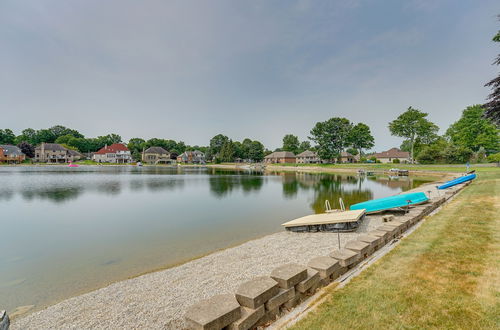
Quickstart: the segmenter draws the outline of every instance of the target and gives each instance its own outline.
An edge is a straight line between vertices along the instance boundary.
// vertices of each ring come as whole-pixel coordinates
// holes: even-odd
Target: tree
[[[76,130],[68,128],[59,124],[48,129],[56,139],[61,136],[68,135],[70,135],[76,138],[83,138],[84,136]]]
[[[374,145],[374,138],[371,134],[370,128],[366,124],[362,123],[359,123],[353,127],[350,132],[349,137],[349,142],[352,147],[358,150],[361,156],[362,149],[371,149]]]
[[[221,151],[223,147],[229,140],[230,139],[226,136],[221,134],[219,134],[215,136],[210,140],[210,147],[209,152],[210,158],[216,157]]]
[[[249,148],[248,154],[248,158],[256,162],[259,162],[263,160],[265,154],[264,150],[264,146],[261,142],[257,141],[252,141]]]
[[[288,134],[284,136],[283,141],[283,145],[282,150],[285,151],[294,152],[292,153],[297,154],[299,149],[299,140],[297,136],[290,134]]]
[[[388,124],[392,135],[402,137],[408,139],[410,146],[410,152],[411,162],[414,163],[414,143],[417,138],[425,138],[427,135],[434,134],[440,129],[433,123],[427,120],[428,113],[424,113],[417,109],[415,109],[410,106],[407,111],[398,116],[398,118]]]
[[[220,151],[217,155],[217,159],[221,161],[222,162],[230,162],[234,161],[234,149],[232,140],[229,140],[225,142]]]
[[[127,145],[127,147],[130,151],[133,159],[136,161],[140,161],[142,158],[142,153],[145,148],[146,150],[146,142],[144,139],[140,138],[132,138]]]
[[[484,108],[480,105],[474,105],[466,108],[462,113],[461,118],[450,126],[446,132],[446,136],[450,139],[451,143],[458,146],[471,149],[476,152],[482,147],[485,149],[488,154],[498,152],[500,149],[500,145],[499,130],[489,120],[484,118]]]
[[[487,102],[484,106],[486,109],[484,116],[489,119],[498,126],[500,123],[500,75],[486,84],[485,87],[489,87],[492,89],[492,93],[488,97],[489,102]],[[498,31],[492,40],[495,42],[500,42],[500,31]],[[498,55],[494,61],[492,65],[500,65],[500,55]],[[500,19],[500,15],[498,15],[499,20]]]
[[[27,142],[23,141],[24,142],[21,142],[17,145],[24,154],[29,158],[33,158],[35,155],[35,147]]]
[[[325,160],[330,160],[338,157],[343,149],[348,146],[349,141],[348,138],[352,125],[348,119],[335,117],[323,122],[318,122],[310,132],[311,136],[309,138],[317,144],[318,155]]]
[[[352,155],[358,155],[359,152],[358,149],[353,148],[349,148],[345,151],[351,154]]]
[[[299,146],[299,147],[298,153],[305,152],[303,151],[309,150],[311,149],[311,145],[309,141],[302,141]]]
[[[15,143],[16,137],[12,130],[8,129],[0,129],[0,144],[13,144]]]

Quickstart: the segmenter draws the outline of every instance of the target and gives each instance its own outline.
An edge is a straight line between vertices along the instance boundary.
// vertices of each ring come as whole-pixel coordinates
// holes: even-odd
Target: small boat
[[[68,167],[79,167],[79,165],[77,164],[75,164],[71,162],[69,162]]]
[[[142,167],[144,165],[140,162],[136,162],[138,163],[136,164],[138,167]]]
[[[351,205],[350,210],[356,210],[365,209],[367,213],[371,213],[378,212],[391,209],[407,207],[411,205],[415,205],[427,202],[429,198],[428,198],[424,192],[416,192],[414,193],[410,193],[392,196],[368,201]]]
[[[476,178],[476,174],[472,173],[473,174],[465,175],[460,177],[449,181],[439,186],[437,186],[437,189],[441,189],[440,190],[448,188],[454,186],[458,184],[464,183],[472,180]]]

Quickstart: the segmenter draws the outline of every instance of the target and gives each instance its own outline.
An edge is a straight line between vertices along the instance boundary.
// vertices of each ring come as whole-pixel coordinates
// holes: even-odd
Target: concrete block
[[[384,244],[380,243],[384,241],[383,237],[373,236],[366,234],[365,234],[357,237],[357,240],[363,242],[370,244],[370,248],[374,251],[378,249]]]
[[[241,315],[241,311],[239,303],[232,294],[224,294],[220,295],[217,295],[205,300],[203,300],[188,308],[185,318],[186,324],[189,329],[220,329],[238,320]]]
[[[257,322],[256,326],[266,326],[270,324],[276,320],[280,312],[280,308],[278,307],[273,310],[269,311],[266,311],[264,316]]]
[[[386,215],[382,216],[383,223],[384,222],[389,222],[394,220],[395,216],[393,215]]]
[[[293,286],[292,288],[286,289],[280,289],[278,294],[270,299],[269,300],[269,301],[265,303],[265,307],[266,311],[273,310],[278,307],[279,307],[285,303],[295,297],[295,289]]]
[[[319,257],[315,257],[311,259],[308,263],[308,267],[309,267],[318,271],[320,276],[322,279],[329,278],[333,272],[340,268],[341,267],[339,261],[330,257],[325,256],[321,256]]]
[[[400,233],[404,232],[407,228],[407,227],[406,223],[403,223],[398,220],[396,220],[389,223],[386,223],[385,226],[392,226],[399,229],[399,233]]]
[[[301,303],[306,297],[306,295],[302,293],[296,291],[294,298],[293,298],[285,303],[283,306],[285,308],[289,310],[295,307]]]
[[[367,233],[368,235],[378,237],[381,239],[381,244],[384,245],[388,242],[389,242],[391,238],[391,234],[388,232],[375,229]]]
[[[373,252],[371,247],[369,243],[364,242],[356,240],[351,240],[353,241],[350,241],[345,244],[345,248],[353,251],[357,253],[363,258],[365,258]]]
[[[330,253],[330,257],[335,259],[339,261],[340,265],[343,267],[349,267],[355,264],[359,261],[360,256],[359,253],[357,253],[351,250],[347,249],[343,249],[339,250],[336,250]]]
[[[312,286],[316,285],[320,280],[320,274],[317,270],[310,268],[307,271],[307,278],[303,281],[298,283],[295,288],[299,293],[304,293],[309,290]]]
[[[379,227],[375,230],[382,231],[384,231],[388,233],[390,235],[389,238],[392,239],[397,237],[399,232],[398,228],[391,226],[384,225]]]
[[[293,287],[300,282],[307,278],[307,268],[301,265],[290,263],[291,264],[286,264],[279,267],[275,269],[271,272],[271,278],[278,282],[279,286],[284,289],[288,289]]]
[[[250,308],[255,309],[262,305],[266,302],[273,297],[279,293],[279,287],[277,282],[271,278],[266,276],[261,276],[263,277],[258,277],[242,284],[238,288],[235,295],[237,300],[242,306]]]
[[[227,328],[227,330],[247,330],[252,328],[265,314],[265,308],[262,304],[258,309],[252,309],[245,307],[241,307],[241,318],[236,321],[230,324]]]
[[[345,274],[348,270],[348,268],[346,267],[341,267],[333,273],[332,274],[330,277],[330,281],[334,281],[338,279],[341,275]]]

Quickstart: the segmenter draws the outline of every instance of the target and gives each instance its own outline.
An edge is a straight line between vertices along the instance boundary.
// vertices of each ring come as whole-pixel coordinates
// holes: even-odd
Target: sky
[[[498,68],[491,65],[500,48],[490,40],[500,27],[496,15],[500,13],[500,2],[484,0],[390,0],[386,1],[366,0],[293,1],[249,0],[174,1],[162,0],[0,0],[0,128],[12,128],[17,135],[26,127],[40,129],[59,124],[73,128],[90,137],[112,133],[120,134],[126,140],[135,137],[181,140],[190,145],[208,145],[210,138],[220,133],[240,141],[247,137],[261,141],[270,149],[280,147],[284,134],[293,134],[305,141],[315,123],[334,117],[346,117],[354,123],[362,122],[369,125],[375,138],[375,151],[381,151],[401,144],[402,139],[390,135],[387,124],[410,106],[429,113],[428,119],[440,126],[442,135],[468,105],[484,103],[489,91],[484,84],[498,74]]]

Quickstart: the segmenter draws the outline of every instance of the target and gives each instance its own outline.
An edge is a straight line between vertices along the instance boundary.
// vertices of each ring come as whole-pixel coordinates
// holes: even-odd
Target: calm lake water
[[[269,174],[196,168],[85,166],[74,168],[59,166],[0,167],[0,309],[12,310],[18,306],[31,305],[40,308],[68,297],[100,287],[112,282],[171,265],[254,238],[282,230],[280,223],[308,214],[324,212],[324,200],[337,201],[341,196],[347,205],[408,190],[430,180],[429,178],[418,178],[358,177],[354,175],[310,174],[290,172]]]

